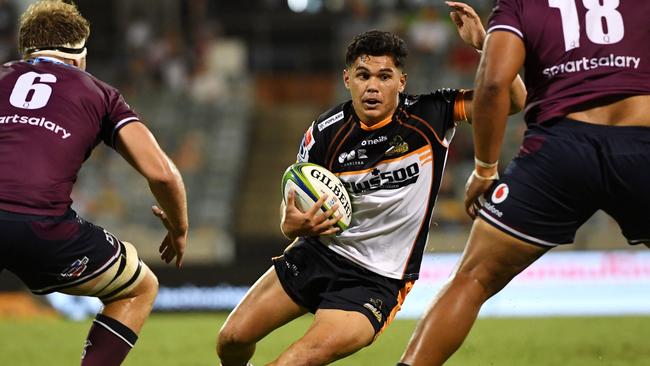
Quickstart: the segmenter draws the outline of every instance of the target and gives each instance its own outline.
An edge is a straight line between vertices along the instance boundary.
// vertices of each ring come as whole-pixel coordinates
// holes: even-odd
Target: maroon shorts
[[[519,153],[508,166],[502,177],[486,195],[486,201],[479,213],[484,220],[499,229],[524,241],[539,245],[554,246],[573,242],[577,229],[598,210],[602,210],[616,220],[629,244],[650,243],[650,214],[647,210],[650,206],[650,127],[624,127],[595,125],[567,119],[559,119],[538,125],[532,125],[527,131]]]
[[[118,259],[123,250],[119,240],[104,229],[82,219],[73,210],[69,210],[64,216],[55,217],[27,215],[0,211],[0,270],[5,268],[16,275],[36,294],[46,294],[81,284],[100,275]]]

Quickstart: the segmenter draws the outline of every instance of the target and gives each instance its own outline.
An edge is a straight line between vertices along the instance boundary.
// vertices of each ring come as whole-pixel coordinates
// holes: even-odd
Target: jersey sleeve
[[[460,90],[444,88],[445,89],[439,89],[429,94],[419,96],[419,100],[415,105],[414,114],[428,124],[435,132],[437,136],[441,137],[445,136],[448,130],[453,128],[457,125],[454,120],[454,111],[456,99],[458,97]]]
[[[321,142],[319,134],[315,133],[315,122],[314,120],[303,136],[300,144],[299,149],[297,156],[297,163],[308,162],[323,165],[324,158],[323,153],[321,146],[317,142]]]
[[[493,9],[488,22],[488,28],[487,33],[490,33],[494,31],[507,31],[517,35],[524,40],[524,31],[522,19],[522,7],[521,0],[497,0],[496,6]]]
[[[345,112],[351,108],[351,102],[347,102],[336,106],[322,114],[313,122],[305,133],[301,142],[297,158],[297,162],[308,162],[324,166],[326,165],[329,143],[340,126],[347,120],[346,116],[349,117],[349,112]]]
[[[119,130],[120,129],[129,123],[135,122],[140,120],[138,116],[126,102],[120,93],[115,89],[110,87],[106,89],[107,101],[107,111],[102,121],[101,134],[101,139],[109,146],[115,148],[115,139]]]

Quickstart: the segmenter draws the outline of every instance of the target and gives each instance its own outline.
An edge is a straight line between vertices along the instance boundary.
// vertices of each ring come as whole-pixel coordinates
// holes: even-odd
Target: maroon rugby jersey
[[[0,210],[27,214],[54,216],[63,215],[69,208],[72,202],[70,194],[80,168],[95,146],[102,140],[112,147],[117,130],[130,122],[138,121],[137,115],[131,110],[117,90],[79,69],[52,59],[39,59],[4,64],[0,69]]]
[[[537,123],[578,110],[581,105],[605,97],[650,94],[650,1],[646,0],[498,0],[488,23],[488,33],[496,31],[509,31],[522,38],[526,48],[525,77],[528,93],[525,114],[526,123]]]

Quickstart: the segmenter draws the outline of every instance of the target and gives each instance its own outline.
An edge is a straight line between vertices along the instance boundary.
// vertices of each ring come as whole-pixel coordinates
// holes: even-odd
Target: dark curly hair
[[[346,68],[351,66],[357,58],[363,55],[376,56],[391,56],[396,67],[403,68],[408,52],[405,42],[399,37],[393,33],[376,30],[371,30],[356,36],[348,46],[345,59]]]

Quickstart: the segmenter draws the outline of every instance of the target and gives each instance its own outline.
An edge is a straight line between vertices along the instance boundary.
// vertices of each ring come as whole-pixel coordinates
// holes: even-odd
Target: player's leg
[[[321,245],[309,245],[295,245],[285,253],[291,270],[285,282],[293,289],[299,288],[302,297],[315,313],[314,321],[305,335],[293,344],[274,361],[273,365],[323,365],[351,354],[368,345],[391,323],[413,285],[413,281],[406,281],[384,277],[359,266]],[[296,253],[304,250],[302,262]],[[302,282],[301,277],[310,279]]]
[[[245,366],[254,353],[256,343],[273,330],[306,313],[306,309],[295,303],[287,294],[281,284],[275,269],[272,267],[254,284],[240,303],[230,314],[219,332],[217,344],[217,352],[223,366]]]
[[[103,311],[95,317],[83,347],[82,366],[105,365],[120,365],[136,342],[140,331],[145,321],[149,315],[158,290],[158,281],[154,274],[143,262],[139,260],[135,249],[129,242],[120,243],[122,250],[120,258],[97,277],[80,285],[60,290],[66,294],[92,296],[100,298],[104,304]]]
[[[19,276],[35,294],[45,294],[57,291],[75,295],[95,296],[101,299],[105,305],[103,313],[98,315],[94,322],[85,345],[83,365],[98,365],[109,366],[121,364],[137,339],[137,334],[149,313],[157,292],[157,279],[139,259],[135,248],[129,243],[119,241],[115,236],[77,216],[73,210],[60,217],[46,217],[7,213],[0,214],[0,228],[3,234],[3,239],[11,248],[11,261],[7,263],[7,269]]]
[[[457,270],[443,289],[418,325],[402,358],[402,364],[414,366],[431,365],[441,365],[458,349],[469,332],[483,303],[499,291],[514,277],[550,249],[547,247],[536,246],[519,240],[493,227],[479,218],[474,223],[467,246]]]
[[[650,172],[647,168],[650,164],[650,128],[644,127],[624,127],[609,129],[606,141],[609,146],[602,150],[610,153],[602,155],[608,169],[607,173],[608,189],[607,194],[603,200],[603,210],[614,218],[619,225],[623,234],[630,245],[636,245],[643,244],[650,249],[650,231],[648,209],[650,205],[650,192],[647,188],[650,184]]]
[[[312,324],[304,336],[294,343],[269,365],[281,366],[324,365],[353,353],[370,344],[375,336],[375,329],[366,316],[360,312],[331,309],[319,309],[316,313]]]

